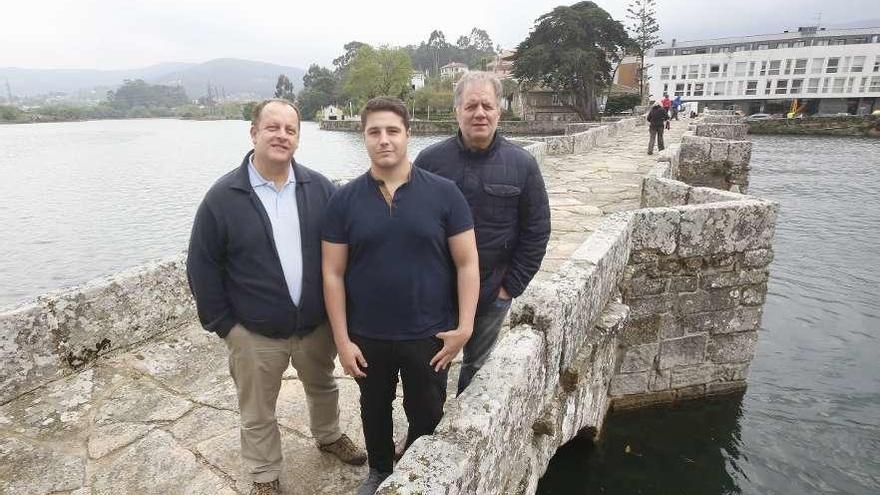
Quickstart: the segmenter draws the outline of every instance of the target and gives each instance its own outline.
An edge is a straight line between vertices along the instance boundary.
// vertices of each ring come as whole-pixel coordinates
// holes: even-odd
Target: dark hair
[[[288,100],[280,98],[270,98],[262,101],[253,107],[251,114],[251,123],[253,126],[257,126],[261,117],[261,113],[266,106],[271,103],[281,103],[290,106],[296,112],[297,118],[298,130],[301,126],[301,114],[299,109],[296,104]]]
[[[361,111],[361,124],[364,128],[369,114],[374,112],[387,111],[393,112],[402,118],[406,130],[410,130],[410,119],[408,111],[405,105],[400,99],[391,97],[376,97],[369,100]]]

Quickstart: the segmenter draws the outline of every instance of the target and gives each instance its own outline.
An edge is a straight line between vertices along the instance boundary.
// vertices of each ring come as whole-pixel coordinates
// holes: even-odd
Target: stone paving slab
[[[248,493],[249,481],[240,470],[239,457],[238,415],[234,387],[228,372],[225,344],[194,322],[135,349],[102,357],[92,368],[53,383],[0,406],[0,494],[225,494]],[[641,179],[657,158],[646,154],[648,131],[643,127],[622,134],[586,153],[545,157],[543,171],[549,192],[552,215],[551,243],[539,277],[551,275],[584,241],[607,214],[639,207]],[[292,367],[285,375],[278,404],[278,420],[281,428],[284,456],[282,486],[286,494],[351,494],[366,474],[367,467],[351,467],[316,449],[308,425],[304,394]],[[337,362],[342,429],[362,445],[357,384],[343,374]],[[689,121],[681,120],[666,134],[668,143],[678,142]],[[398,392],[394,421],[396,432],[405,432],[406,424]],[[454,397],[454,383],[459,371],[457,361],[450,372],[449,397]]]

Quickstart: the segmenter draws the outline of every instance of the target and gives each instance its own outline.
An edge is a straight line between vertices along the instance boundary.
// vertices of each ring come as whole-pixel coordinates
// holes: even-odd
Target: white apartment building
[[[671,43],[655,47],[649,58],[649,91],[652,98],[659,100],[664,94],[681,96],[684,101],[695,101],[708,108],[734,108],[746,114],[761,112],[786,114],[795,98],[804,114],[867,114],[880,107],[880,28],[841,29],[831,30],[815,27],[802,27],[795,31],[776,34],[681,42],[673,39]]]

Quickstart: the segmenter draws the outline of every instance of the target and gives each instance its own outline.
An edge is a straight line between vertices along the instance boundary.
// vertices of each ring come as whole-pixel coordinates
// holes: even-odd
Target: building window
[[[768,73],[769,76],[779,75],[780,73],[781,60],[771,60],[770,63]]]
[[[784,74],[787,75],[791,74],[792,60],[793,59],[786,59],[785,64]]]
[[[860,93],[864,93],[866,89],[867,85],[868,78],[866,77],[862,77],[860,83],[858,92]]]
[[[862,73],[866,57],[864,56],[857,56],[853,58],[853,61],[850,70],[851,73]]]
[[[824,80],[822,86],[822,93],[827,93],[830,91],[831,83],[831,79],[829,78],[824,78]]]
[[[850,93],[852,93],[855,80],[855,78],[851,77],[850,76],[847,80],[845,92]]]
[[[880,77],[875,76],[871,78],[869,92],[880,92]]]
[[[767,80],[766,83],[764,91],[764,94],[767,95],[771,94],[772,80]]]
[[[758,81],[747,81],[746,86],[745,94],[748,95],[756,95]]]
[[[744,90],[744,81],[740,80],[741,81],[737,81],[737,85],[736,92],[737,95],[742,95]]]
[[[765,50],[769,49],[769,44],[765,44],[758,44],[757,49],[760,50]]]
[[[752,61],[750,63],[749,61],[748,77],[752,77],[754,76],[755,70],[756,62]]]
[[[875,57],[875,59],[872,71],[876,73],[876,72],[880,72],[880,55],[879,55]]]
[[[694,85],[693,92],[693,96],[703,96],[704,90],[704,84],[702,83],[695,83]]]
[[[685,96],[691,96],[691,91],[692,85],[691,83],[687,83],[686,85],[686,89]]]
[[[689,55],[693,54],[693,50],[691,49],[682,49],[678,51],[679,56],[680,55]]]
[[[803,79],[793,79],[791,82],[791,87],[789,93],[793,95],[795,94],[799,94],[801,92],[803,83]]]
[[[824,60],[823,58],[813,58],[811,66],[811,74],[818,74],[822,73]]]
[[[793,74],[797,75],[798,74],[806,74],[807,59],[796,59],[794,65]]]
[[[787,90],[788,80],[787,80],[782,79],[777,81],[776,86],[775,94],[786,94]]]
[[[817,40],[814,40],[813,42],[813,46],[827,46],[828,44],[828,40],[826,39],[821,39]]]
[[[829,42],[829,45],[837,46],[838,45],[844,45],[846,44],[846,40],[844,39],[834,39]]]
[[[832,74],[833,73],[837,73],[837,71],[839,63],[839,57],[833,57],[828,59],[828,62],[826,68],[826,73]]]
[[[701,47],[699,48],[695,48],[694,51],[695,54],[706,54],[707,52],[707,48],[705,47]]]
[[[747,74],[746,73],[747,62],[736,62],[735,67],[735,71],[734,76],[737,77],[743,77]]]
[[[766,75],[767,63],[766,61],[761,61],[761,64],[759,74],[760,76],[764,76]]]
[[[806,93],[818,93],[819,89],[820,79],[818,78],[810,78],[808,81],[807,90],[806,88]]]
[[[691,79],[696,79],[698,76],[699,69],[699,65],[690,65],[688,69],[688,78]]]
[[[670,73],[670,67],[661,67],[661,71],[660,78],[661,80],[665,80],[669,79]]]
[[[792,43],[792,47],[794,48],[798,48],[806,46],[804,41],[796,41]]]
[[[684,90],[685,84],[683,83],[677,83],[675,87],[675,96],[684,96]]]
[[[718,77],[718,76],[720,72],[720,64],[710,64],[709,67],[709,77],[712,78]]]
[[[738,45],[734,47],[734,51],[737,52],[743,51],[745,50],[745,46],[743,45]]]
[[[832,92],[836,93],[840,93],[844,92],[844,86],[846,79],[847,78],[835,78],[833,82],[833,87]]]

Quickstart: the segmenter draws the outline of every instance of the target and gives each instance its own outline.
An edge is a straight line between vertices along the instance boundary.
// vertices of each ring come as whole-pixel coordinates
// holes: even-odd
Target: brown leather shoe
[[[365,463],[367,459],[367,455],[365,451],[359,447],[346,435],[342,433],[342,436],[335,442],[318,446],[320,450],[333,454],[343,462],[352,465],[361,465]]]
[[[279,480],[275,480],[271,482],[263,483],[253,482],[251,490],[248,495],[280,495],[280,485]]]

